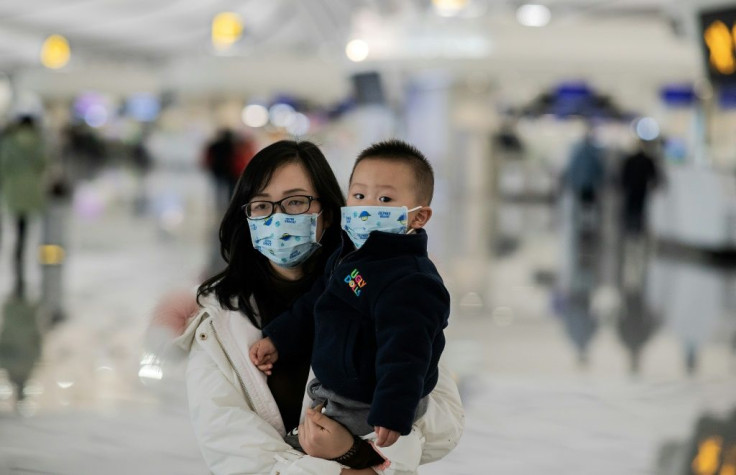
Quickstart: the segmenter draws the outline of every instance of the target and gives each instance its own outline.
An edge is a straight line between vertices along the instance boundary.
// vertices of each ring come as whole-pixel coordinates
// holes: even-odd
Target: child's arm
[[[327,286],[331,264],[336,257],[334,253],[328,261],[325,271],[315,282],[310,290],[295,301],[289,310],[279,315],[263,328],[263,336],[270,338],[278,352],[281,359],[305,358],[310,359],[314,330],[313,312],[314,306]]]
[[[442,350],[432,347],[446,325],[449,312],[449,294],[439,278],[425,274],[412,274],[392,283],[384,288],[373,309],[376,335],[376,384],[368,420],[369,424],[393,430],[405,436],[410,432],[418,403],[425,391],[425,379],[432,359],[440,356],[433,353]]]

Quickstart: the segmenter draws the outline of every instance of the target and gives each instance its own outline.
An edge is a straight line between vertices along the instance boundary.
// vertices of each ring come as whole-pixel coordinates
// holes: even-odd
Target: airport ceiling
[[[513,23],[515,10],[524,2],[516,0],[375,0],[26,0],[1,0],[0,5],[0,71],[37,66],[40,49],[44,39],[51,34],[59,34],[68,38],[74,57],[89,61],[139,61],[154,65],[179,58],[214,54],[210,45],[210,27],[212,19],[218,12],[231,11],[240,15],[244,24],[243,37],[236,54],[257,51],[260,55],[275,53],[302,54],[309,53],[344,54],[345,43],[363,28],[385,22],[400,25],[410,22],[438,33],[448,27],[450,32],[462,30],[461,22],[477,25],[489,24],[503,18]],[[663,23],[673,21],[672,6],[677,0],[539,0],[550,8],[554,21],[581,22],[591,19],[652,18],[661,19]],[[442,3],[463,5],[456,18],[442,18],[435,8]]]

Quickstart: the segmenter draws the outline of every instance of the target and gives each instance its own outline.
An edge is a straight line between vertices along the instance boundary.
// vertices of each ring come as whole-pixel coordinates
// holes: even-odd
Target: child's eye
[[[358,200],[364,199],[364,195],[360,193],[356,193],[352,196],[356,199],[360,199]]]
[[[392,201],[392,198],[386,196],[382,196],[378,198],[379,202],[381,202],[386,203]]]

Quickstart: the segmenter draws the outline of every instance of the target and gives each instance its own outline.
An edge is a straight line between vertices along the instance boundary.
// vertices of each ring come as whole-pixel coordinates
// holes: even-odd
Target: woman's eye
[[[378,198],[379,202],[387,203],[393,200],[389,197],[385,196],[382,196]]]
[[[360,193],[356,193],[352,196],[356,199],[364,199],[364,195]]]

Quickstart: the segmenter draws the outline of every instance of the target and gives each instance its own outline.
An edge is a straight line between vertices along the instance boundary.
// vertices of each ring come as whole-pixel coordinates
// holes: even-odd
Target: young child
[[[267,375],[275,361],[306,355],[312,348],[312,367],[316,378],[308,383],[308,393],[315,405],[324,403],[323,412],[344,425],[355,435],[364,436],[375,431],[378,447],[389,447],[402,435],[409,435],[413,422],[426,411],[426,398],[437,382],[439,358],[445,344],[443,330],[447,325],[450,307],[449,295],[435,267],[427,255],[427,235],[423,228],[432,216],[433,171],[426,158],[413,146],[397,140],[376,143],[362,152],[357,159],[351,175],[347,204],[342,210],[343,244],[329,259],[322,279],[287,312],[281,315],[263,329],[264,338],[251,347],[250,358]]]

